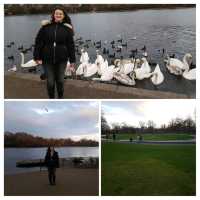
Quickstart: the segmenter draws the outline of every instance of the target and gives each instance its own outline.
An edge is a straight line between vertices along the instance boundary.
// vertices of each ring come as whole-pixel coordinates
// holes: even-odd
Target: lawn
[[[163,140],[185,140],[192,139],[193,137],[192,135],[186,134],[143,134],[143,140],[152,140],[156,141]],[[116,139],[130,139],[131,137],[136,140],[137,138],[137,134],[116,134]],[[109,137],[112,138],[112,137],[113,136]]]
[[[195,195],[196,191],[196,145],[153,145],[131,144],[109,143],[102,143],[102,195],[126,195],[141,196],[163,195],[161,196],[170,195],[175,195],[182,196]]]

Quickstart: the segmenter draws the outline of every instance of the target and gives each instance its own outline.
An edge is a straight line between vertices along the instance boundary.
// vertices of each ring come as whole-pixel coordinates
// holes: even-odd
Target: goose
[[[189,70],[185,70],[182,75],[185,79],[192,80],[196,80],[196,68]]]
[[[21,51],[20,56],[21,54],[21,65],[19,65],[23,68],[26,68],[38,66],[38,65],[33,59],[25,63],[24,62],[24,55]]]
[[[139,68],[136,67],[134,70],[135,76],[135,78],[139,80],[143,80],[145,78],[149,78],[151,75],[151,67],[150,67],[148,62],[147,62],[146,58],[142,58],[142,62],[143,62],[142,66]]]
[[[154,72],[152,72],[152,75],[151,80],[154,85],[158,85],[162,83],[163,83],[164,79],[164,76],[160,69],[159,65],[157,64],[154,70]]]
[[[127,75],[123,73],[117,72],[115,72],[113,76],[116,80],[125,85],[134,86],[136,83],[134,79],[132,77],[132,79]]]
[[[183,60],[184,61],[181,61],[176,58],[170,58],[168,55],[168,59],[163,61],[166,63],[166,66],[170,73],[177,75],[182,75],[185,70],[189,71],[189,67],[192,61],[192,55],[188,53],[184,55]]]
[[[13,67],[7,70],[10,72],[16,72],[17,70],[17,69],[16,65],[13,65]]]

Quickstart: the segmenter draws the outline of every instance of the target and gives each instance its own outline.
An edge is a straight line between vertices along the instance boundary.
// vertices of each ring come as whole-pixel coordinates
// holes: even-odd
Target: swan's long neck
[[[188,71],[189,71],[189,70],[190,67],[188,62],[185,55],[183,58],[183,62],[186,67],[185,70]]]
[[[21,65],[25,64],[24,63],[24,55],[25,54],[21,53]]]

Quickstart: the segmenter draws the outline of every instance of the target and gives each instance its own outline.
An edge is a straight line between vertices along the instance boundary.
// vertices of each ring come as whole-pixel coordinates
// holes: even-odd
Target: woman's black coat
[[[37,35],[35,41],[35,46],[33,56],[35,61],[36,60],[42,60],[44,65],[45,64],[55,64],[70,61],[70,63],[75,63],[75,50],[73,36],[73,31],[70,27],[69,24],[59,23],[51,23],[51,22],[47,24],[42,26]]]
[[[52,157],[50,152],[48,152],[46,153],[45,160],[45,165],[49,168],[58,168],[59,166],[59,157],[57,152],[55,150]]]

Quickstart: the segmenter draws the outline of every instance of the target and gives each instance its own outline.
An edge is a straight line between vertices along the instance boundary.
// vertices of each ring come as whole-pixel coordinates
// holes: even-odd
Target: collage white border
[[[170,1],[165,0],[161,1],[157,0],[114,0],[97,0],[93,1],[89,0],[70,0],[66,1],[62,0],[42,0],[29,0],[31,1],[23,0],[0,0],[0,45],[1,49],[0,54],[0,102],[0,139],[0,199],[6,199],[27,200],[27,198],[31,200],[37,199],[52,200],[58,199],[63,200],[67,198],[76,200],[80,199],[85,200],[92,199],[90,200],[105,199],[111,200],[114,197],[100,196],[89,197],[83,196],[79,197],[65,196],[38,197],[36,196],[30,197],[22,196],[16,197],[12,197],[4,196],[4,146],[3,148],[4,140],[4,79],[4,18],[4,4],[42,4],[56,4],[60,3],[65,4],[98,4],[96,3],[105,4],[154,4],[196,4],[196,59],[196,67],[200,62],[200,58],[197,56],[199,55],[200,41],[199,37],[200,35],[200,1],[196,0],[190,0],[192,1],[184,0],[168,0]],[[200,193],[198,189],[200,185],[200,173],[198,169],[200,169],[200,160],[197,156],[196,169],[196,196],[192,197],[186,197],[182,196],[178,197],[174,196],[129,196],[125,197],[115,196],[114,199],[125,199],[150,200],[158,200],[162,199],[171,200],[182,200],[195,199],[200,197]],[[196,103],[196,110],[197,132],[197,137],[196,154],[199,155],[200,151],[199,142],[200,136],[198,135],[200,123],[200,92],[196,89],[196,101],[192,100],[191,99],[191,103]],[[200,71],[197,67],[197,75],[196,88],[200,89],[199,81],[200,75]],[[99,174],[99,192],[101,192],[101,159],[100,159]],[[73,99],[76,101],[99,101],[100,106],[102,100],[96,99],[89,99],[85,100]],[[122,101],[160,101],[158,100],[152,100],[142,99],[140,100],[135,99],[131,100],[119,100]],[[104,101],[119,101],[114,99],[107,100]],[[36,101],[47,101],[45,100],[37,99]],[[101,156],[101,151],[99,151],[99,159]],[[99,106],[99,113],[101,113],[101,109]],[[18,99],[14,101],[20,101],[22,100]],[[73,101],[73,100],[63,100],[66,101]],[[6,101],[12,101],[14,100],[5,100]],[[27,101],[33,101],[31,100],[24,100]],[[101,138],[99,134],[99,140]],[[101,139],[99,144],[101,145]],[[98,132],[100,133],[100,128]],[[100,121],[100,114],[99,119]]]

